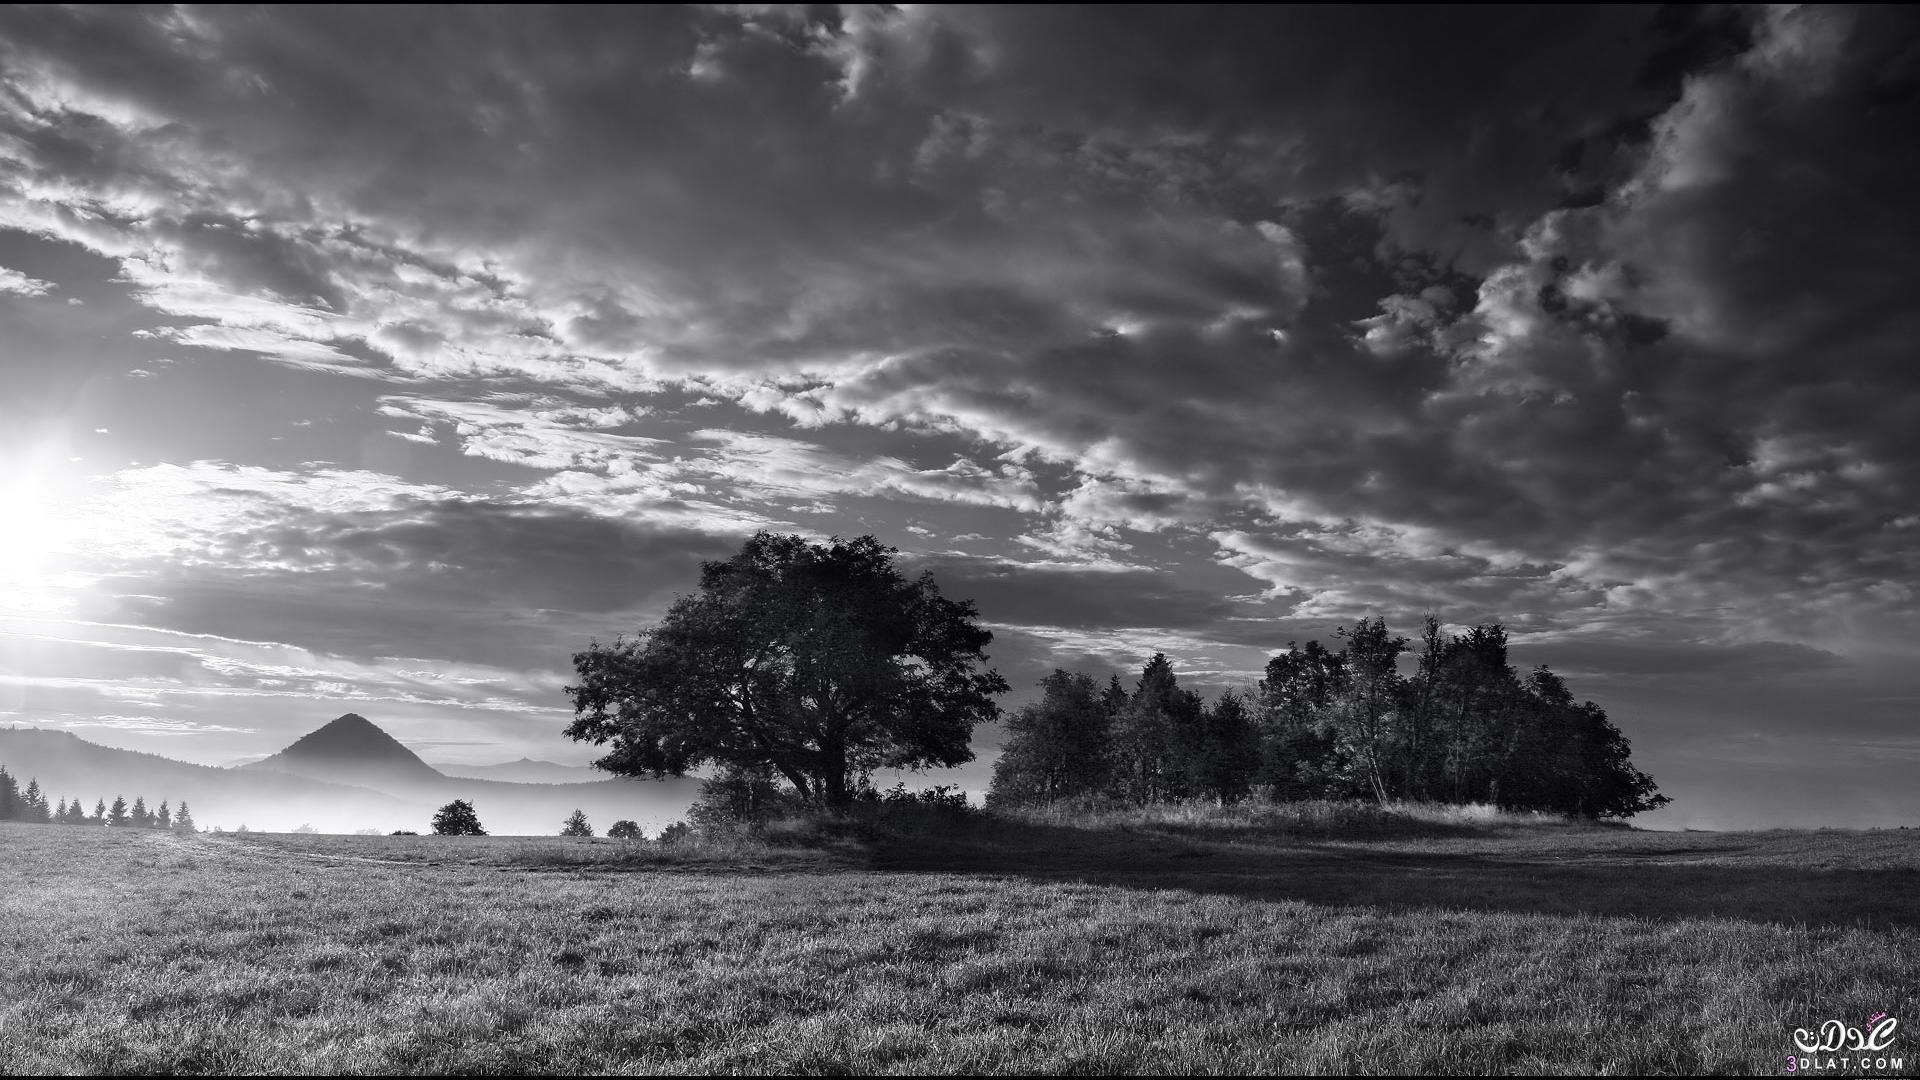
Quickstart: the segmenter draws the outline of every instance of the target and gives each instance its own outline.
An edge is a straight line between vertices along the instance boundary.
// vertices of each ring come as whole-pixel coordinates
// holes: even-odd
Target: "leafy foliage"
[[[803,800],[843,808],[873,768],[951,766],[970,760],[973,727],[998,715],[992,698],[1008,688],[997,673],[981,669],[991,634],[977,625],[973,603],[943,598],[929,573],[909,582],[892,563],[895,552],[870,536],[821,544],[762,531],[730,560],[704,563],[698,594],[679,598],[659,625],[635,638],[591,647],[573,657],[579,683],[566,689],[577,710],[567,736],[612,748],[596,765],[623,775],[681,775],[702,764],[766,771],[785,779]]]
[[[576,808],[566,820],[560,832],[561,836],[580,837],[592,837],[594,833],[583,811]]]
[[[1043,699],[1015,714],[989,797],[992,804],[1015,806],[1097,797],[1141,806],[1196,796],[1226,804],[1257,793],[1272,801],[1366,798],[1378,803],[1425,801],[1602,818],[1624,818],[1668,803],[1649,776],[1632,767],[1627,739],[1593,702],[1576,703],[1561,678],[1542,666],[1523,680],[1507,662],[1507,636],[1500,624],[1484,624],[1449,637],[1431,615],[1426,618],[1413,676],[1400,675],[1400,659],[1412,646],[1376,617],[1339,630],[1343,648],[1335,653],[1313,640],[1273,657],[1255,694],[1226,693],[1210,705],[1180,686],[1164,654],[1148,661],[1131,695],[1113,683],[1094,709],[1090,677],[1058,670],[1043,683]]]
[[[482,836],[486,834],[482,827],[472,804],[466,800],[455,800],[439,808],[432,820],[432,827],[435,835],[459,835]]]
[[[643,832],[635,821],[628,819],[622,819],[614,823],[607,832],[607,837],[624,840],[639,840],[644,839]]]

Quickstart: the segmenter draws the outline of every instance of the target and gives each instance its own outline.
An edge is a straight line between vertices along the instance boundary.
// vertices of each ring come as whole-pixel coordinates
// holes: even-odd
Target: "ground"
[[[0,824],[0,1072],[1784,1072],[1796,1028],[1914,1014],[1920,950],[1920,832],[1649,833],[1623,829],[1423,823],[1349,836],[1274,825],[1139,820],[973,824],[960,835],[786,831],[778,844],[632,845],[602,839],[175,835],[154,832]],[[1898,1030],[1888,1053],[1920,1068],[1911,1031]]]

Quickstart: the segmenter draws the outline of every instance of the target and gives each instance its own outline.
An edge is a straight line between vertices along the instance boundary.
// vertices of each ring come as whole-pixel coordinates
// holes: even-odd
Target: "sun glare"
[[[76,488],[64,471],[45,460],[49,455],[31,453],[0,458],[0,586],[12,593],[35,590],[53,584],[53,577],[65,566],[79,532],[74,517]]]

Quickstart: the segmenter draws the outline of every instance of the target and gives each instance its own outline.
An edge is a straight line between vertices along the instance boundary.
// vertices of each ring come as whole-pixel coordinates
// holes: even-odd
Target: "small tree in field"
[[[607,837],[624,840],[640,840],[644,838],[642,831],[635,821],[624,819],[616,822],[607,832]]]
[[[114,827],[125,827],[129,821],[129,814],[127,805],[123,797],[117,796],[107,814],[107,824]]]
[[[175,831],[186,833],[193,833],[197,830],[187,802],[183,800],[174,816],[173,827]]]
[[[579,809],[575,809],[565,822],[559,835],[573,837],[591,837],[595,835],[584,812]]]
[[[168,802],[164,799],[155,815],[155,826],[162,829],[171,829],[173,817]]]
[[[434,833],[438,835],[463,835],[482,836],[487,835],[482,827],[472,804],[466,800],[455,800],[440,808],[431,820]]]

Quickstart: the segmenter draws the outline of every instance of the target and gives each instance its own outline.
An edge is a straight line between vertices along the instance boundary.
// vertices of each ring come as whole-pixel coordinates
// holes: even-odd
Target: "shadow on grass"
[[[1138,889],[1174,889],[1255,899],[1401,911],[1446,909],[1563,916],[1583,915],[1673,920],[1716,917],[1777,924],[1880,928],[1920,926],[1920,871],[1909,865],[1890,868],[1802,866],[1795,834],[1781,834],[1777,852],[1766,834],[1725,835],[1557,832],[1556,836],[1509,836],[1483,831],[1480,842],[1450,845],[1470,850],[1404,850],[1418,845],[1258,835],[1251,831],[1173,828],[1093,829],[997,821],[964,827],[946,835],[877,836],[868,842],[868,866],[895,872],[965,873]]]

